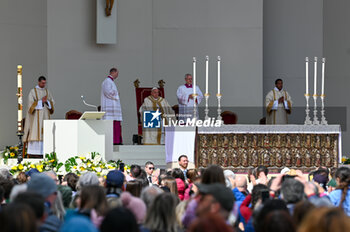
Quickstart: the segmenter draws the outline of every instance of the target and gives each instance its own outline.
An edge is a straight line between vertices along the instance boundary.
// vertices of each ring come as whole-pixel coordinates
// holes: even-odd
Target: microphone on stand
[[[86,103],[86,102],[83,95],[81,95],[81,98],[84,104],[87,106],[96,108],[96,111],[98,111],[98,107],[95,105],[90,104]]]

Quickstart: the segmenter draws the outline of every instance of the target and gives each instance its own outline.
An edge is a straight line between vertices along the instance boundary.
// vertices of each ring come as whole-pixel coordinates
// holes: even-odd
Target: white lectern
[[[113,153],[113,120],[44,120],[44,136],[43,138],[44,154],[56,152],[59,161],[64,162],[71,157],[74,156],[86,155],[91,152],[98,152],[106,161],[110,160]]]

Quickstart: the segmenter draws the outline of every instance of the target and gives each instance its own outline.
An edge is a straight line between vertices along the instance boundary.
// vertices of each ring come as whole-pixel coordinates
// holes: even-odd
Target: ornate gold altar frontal
[[[337,167],[339,158],[339,134],[288,134],[284,133],[278,134],[197,134],[197,139],[196,156],[195,158],[197,167],[206,167],[211,164],[216,164],[222,166],[223,168],[235,170],[237,172],[246,172],[248,168],[256,167],[262,165],[269,167],[270,171],[278,172],[281,168],[286,167],[299,169],[304,171],[308,171],[320,166],[333,167]]]

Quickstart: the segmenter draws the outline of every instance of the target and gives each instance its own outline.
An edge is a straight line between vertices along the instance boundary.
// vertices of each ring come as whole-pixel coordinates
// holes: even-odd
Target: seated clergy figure
[[[152,87],[151,95],[145,98],[143,103],[139,110],[143,122],[144,118],[143,117],[143,112],[146,111],[159,111],[161,118],[161,127],[159,128],[146,128],[144,127],[142,131],[143,137],[143,144],[146,145],[155,145],[164,144],[164,129],[162,124],[163,122],[163,117],[165,122],[167,125],[170,118],[173,119],[174,115],[174,113],[171,107],[167,101],[163,98],[159,96],[159,89],[155,87],[153,89]]]

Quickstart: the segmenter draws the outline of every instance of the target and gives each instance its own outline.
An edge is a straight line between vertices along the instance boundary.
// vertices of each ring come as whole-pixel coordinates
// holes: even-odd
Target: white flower
[[[79,158],[76,159],[77,165],[78,165],[82,164],[82,160]]]
[[[102,156],[100,155],[96,155],[94,160],[97,162],[100,162],[102,160]]]
[[[57,172],[57,168],[56,167],[52,169],[54,170],[52,171]]]
[[[98,159],[94,159],[95,160],[92,160],[93,163],[96,167],[98,165],[100,161]]]
[[[101,172],[103,170],[99,167],[98,166],[95,170],[97,171],[95,172]]]

